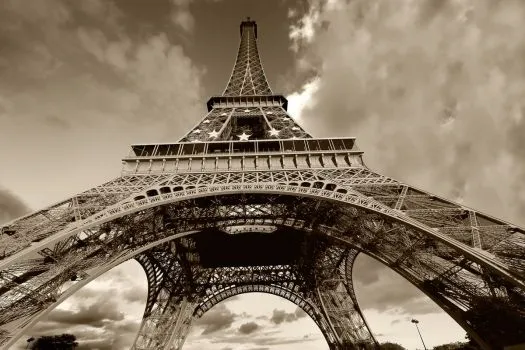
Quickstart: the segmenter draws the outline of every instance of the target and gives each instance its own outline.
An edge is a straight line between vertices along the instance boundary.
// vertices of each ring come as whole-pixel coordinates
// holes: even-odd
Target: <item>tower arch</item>
[[[126,214],[118,212],[112,220],[104,221],[97,229],[91,228],[92,232],[97,232],[98,237],[114,237],[111,241],[100,239],[98,254],[93,254],[90,261],[84,260],[85,267],[92,267],[86,264],[105,264],[122,255],[122,251],[129,251],[126,260],[159,244],[196,235],[206,229],[215,228],[224,229],[225,225],[234,226],[248,226],[253,223],[259,226],[277,226],[300,231],[306,234],[318,234],[376,258],[402,275],[436,302],[470,333],[479,336],[461,316],[468,307],[472,297],[484,297],[509,298],[498,290],[502,286],[495,283],[489,285],[482,273],[474,274],[477,270],[469,271],[468,281],[457,274],[441,280],[443,271],[448,271],[456,267],[449,260],[455,253],[465,261],[465,253],[462,249],[452,250],[437,238],[415,229],[403,222],[364,207],[313,196],[283,194],[272,197],[272,206],[260,206],[263,198],[265,203],[272,192],[263,192],[243,193],[243,199],[234,197],[240,195],[235,193],[187,199],[177,202],[164,203],[151,197],[156,205]],[[414,242],[427,242],[429,251],[424,253],[422,245],[416,255],[410,257],[410,262],[406,264],[399,260],[408,253],[400,247],[411,248]],[[206,218],[205,226],[202,221],[191,223],[183,214],[184,212],[193,216],[198,213],[201,218]],[[71,248],[70,254],[77,254],[83,250],[83,245],[80,240],[75,248]],[[412,241],[399,243],[400,232]],[[130,231],[117,235],[113,230],[120,230],[129,226]],[[165,228],[174,234],[165,237],[159,228]],[[440,281],[442,289],[433,289],[436,285],[434,281]],[[108,256],[108,247],[114,247],[113,256]],[[447,262],[441,269],[436,271],[436,267]],[[228,215],[242,211],[244,215]],[[140,243],[135,238],[140,236],[144,239]],[[399,253],[395,256],[391,256],[394,249]],[[425,260],[430,254],[432,254],[432,260]],[[132,246],[141,247],[133,252]],[[185,233],[176,234],[183,228]],[[486,289],[478,283],[487,284]],[[500,294],[492,295],[494,289]],[[443,251],[437,250],[436,247],[442,247]],[[126,225],[127,220],[134,225]],[[387,246],[395,242],[396,246]],[[503,284],[508,291],[508,284]],[[170,250],[178,249],[170,246]],[[292,205],[295,211],[289,209]],[[80,274],[76,268],[75,273]]]
[[[336,335],[324,316],[322,312],[314,302],[306,299],[306,297],[292,287],[276,284],[271,285],[261,284],[250,284],[239,286],[231,286],[219,289],[215,291],[206,299],[200,302],[196,307],[193,314],[197,318],[201,317],[208,311],[221,302],[238,295],[249,293],[263,293],[273,295],[284,299],[294,304],[305,312],[315,323],[325,338],[328,344],[332,344],[336,343]]]

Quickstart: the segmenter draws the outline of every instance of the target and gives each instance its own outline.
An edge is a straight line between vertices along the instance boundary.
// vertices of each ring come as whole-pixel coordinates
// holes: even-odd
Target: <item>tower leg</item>
[[[339,265],[337,273],[333,279],[329,279],[321,282],[317,289],[317,299],[329,323],[337,337],[337,343],[331,347],[335,350],[358,349],[379,349],[379,345],[373,336],[358,305],[353,286],[351,276],[351,268],[359,251],[351,250],[348,254],[344,262]]]
[[[193,317],[194,304],[184,299],[180,302],[176,303],[167,291],[163,289],[159,294],[157,299],[154,304],[154,308],[144,318],[141,325],[134,344],[131,349],[134,350],[158,349],[169,350],[181,350],[189,331]]]
[[[188,334],[193,319],[193,315],[195,308],[195,304],[189,301],[186,297],[182,297],[182,289],[176,285],[181,272],[177,263],[175,262],[168,266],[164,263],[160,263],[150,256],[145,254],[137,257],[137,259],[145,269],[148,281],[148,298],[142,322],[134,343],[132,350],[160,349],[165,350],[180,350]]]

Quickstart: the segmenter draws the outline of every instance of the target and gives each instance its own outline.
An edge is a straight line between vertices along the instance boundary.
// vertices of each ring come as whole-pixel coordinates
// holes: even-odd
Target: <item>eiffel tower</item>
[[[248,18],[240,24],[240,45],[231,77],[222,95],[209,98],[206,116],[177,143],[131,145],[130,154],[124,158],[122,174],[113,180],[3,225],[0,237],[0,348],[8,348],[39,320],[83,286],[128,259],[138,260],[147,275],[148,291],[146,308],[132,349],[181,349],[193,321],[222,300],[242,293],[261,292],[277,295],[298,305],[312,318],[323,334],[330,349],[374,349],[379,347],[360,309],[352,283],[352,267],[358,254],[366,254],[393,269],[437,303],[484,349],[496,349],[525,340],[525,231],[518,227],[370,170],[365,164],[355,138],[313,138],[287,114],[287,99],[271,91],[257,51],[257,24]]]

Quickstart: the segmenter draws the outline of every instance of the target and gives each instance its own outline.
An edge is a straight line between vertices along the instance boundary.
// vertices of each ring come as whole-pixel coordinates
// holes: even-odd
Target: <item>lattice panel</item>
[[[270,125],[272,132],[272,136],[276,138],[282,139],[305,138],[312,138],[302,127],[297,124],[283,108],[277,107],[262,107],[264,114]]]
[[[241,25],[241,39],[236,61],[233,70],[232,74],[223,95],[226,96],[252,95],[271,95],[272,93],[264,73],[257,48],[256,37],[255,31],[256,31],[255,23],[247,21]]]
[[[233,110],[232,108],[215,108],[206,115],[203,120],[184,137],[179,142],[217,141],[222,139],[221,135],[225,128]]]

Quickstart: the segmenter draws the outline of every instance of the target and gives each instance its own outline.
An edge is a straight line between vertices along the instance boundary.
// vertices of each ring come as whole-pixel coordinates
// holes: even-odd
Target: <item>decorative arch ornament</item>
[[[171,144],[133,145],[131,154],[124,159],[122,176],[51,206],[10,222],[2,227],[0,238],[0,347],[6,348],[47,313],[85,284],[124,261],[135,258],[142,264],[148,279],[148,299],[142,324],[133,349],[180,349],[194,317],[199,315],[207,300],[218,300],[226,290],[241,290],[261,285],[296,296],[297,303],[311,306],[311,315],[319,326],[332,349],[376,348],[377,344],[357,304],[349,272],[358,253],[368,254],[393,269],[426,294],[450,315],[485,349],[502,348],[498,339],[525,341],[524,327],[511,329],[486,317],[491,305],[505,305],[516,319],[525,319],[525,231],[513,225],[376,173],[366,167],[354,138],[314,139],[287,115],[285,97],[271,94],[256,48],[257,27],[254,21],[243,21],[241,25],[241,43],[234,70],[224,94],[208,100],[208,114],[180,142]],[[262,258],[252,265],[242,261],[204,266],[201,244],[215,237],[225,240],[256,235],[268,240],[291,239],[298,250],[291,261],[282,253],[278,262]],[[225,272],[223,281],[213,275],[221,269]],[[220,250],[235,252],[230,246],[219,246]]]

